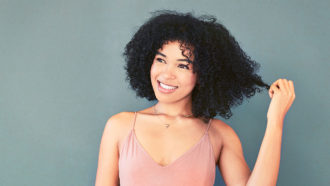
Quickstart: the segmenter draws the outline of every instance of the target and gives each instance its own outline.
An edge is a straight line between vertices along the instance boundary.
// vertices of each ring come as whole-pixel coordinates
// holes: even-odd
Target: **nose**
[[[169,79],[175,79],[175,71],[171,65],[166,65],[168,66],[164,68],[162,73],[164,77],[164,78]]]

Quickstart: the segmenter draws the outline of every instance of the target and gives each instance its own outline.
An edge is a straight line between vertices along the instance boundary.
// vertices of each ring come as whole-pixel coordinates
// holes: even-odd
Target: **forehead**
[[[192,61],[194,60],[193,49],[193,47],[185,45],[180,46],[180,43],[177,41],[170,41],[166,43],[159,49],[157,54],[165,54],[167,58],[169,56],[172,58],[188,59]],[[183,56],[182,54],[183,51]]]

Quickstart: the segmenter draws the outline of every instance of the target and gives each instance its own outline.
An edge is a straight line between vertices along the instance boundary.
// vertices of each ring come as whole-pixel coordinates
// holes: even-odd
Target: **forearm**
[[[280,163],[281,146],[282,136],[283,121],[268,120],[266,129],[265,133],[259,152],[255,165],[246,185],[249,186],[270,186],[274,185],[275,186],[277,181]]]

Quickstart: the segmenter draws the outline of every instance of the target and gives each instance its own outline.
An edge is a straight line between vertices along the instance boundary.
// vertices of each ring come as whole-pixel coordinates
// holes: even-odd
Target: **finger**
[[[294,93],[295,92],[294,89],[293,81],[291,80],[288,81],[290,90]]]
[[[274,84],[273,87],[273,91],[274,93],[280,91],[280,87],[279,82],[280,82],[279,80],[278,84]]]
[[[285,92],[288,93],[289,93],[289,90],[288,83],[287,79],[281,79],[280,82],[280,89]]]
[[[273,91],[272,98],[276,93],[277,95],[280,91],[280,87],[279,89],[278,85],[274,85],[273,87]]]
[[[273,83],[270,87],[268,92],[270,97],[272,98],[272,94],[274,93],[274,87]]]
[[[278,85],[277,85],[275,81],[271,86],[269,90],[269,94],[271,98],[272,98],[275,93],[279,91]]]
[[[277,80],[273,83],[272,84],[269,89],[269,93],[273,93],[274,91],[274,86],[278,85],[279,79]]]
[[[294,81],[290,80],[288,82],[290,90],[292,93],[294,98],[295,98],[295,94],[293,82]]]
[[[278,85],[280,80],[282,79],[278,79],[272,84]]]
[[[270,97],[271,95],[272,94],[273,94],[275,90],[274,91],[274,86],[275,88],[278,83],[279,79],[277,80],[273,83],[272,84],[270,87],[269,91]]]

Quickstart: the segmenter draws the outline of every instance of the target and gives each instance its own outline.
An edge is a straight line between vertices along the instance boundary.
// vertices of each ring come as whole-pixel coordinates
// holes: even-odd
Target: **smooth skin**
[[[187,58],[181,54],[178,42],[170,42],[162,47],[155,56],[150,73],[151,82],[158,102],[155,106],[159,114],[154,113],[153,107],[147,108],[138,112],[138,118],[135,125],[136,134],[139,141],[147,151],[154,161],[161,166],[167,166],[182,155],[190,148],[197,143],[205,130],[207,126],[198,118],[186,118],[181,115],[191,114],[191,92],[196,84],[197,76],[192,71],[193,66],[186,61],[178,60]],[[249,168],[245,160],[241,143],[237,134],[229,125],[222,121],[214,118],[211,126],[209,130],[209,137],[214,150],[215,162],[219,169],[226,185],[241,185],[266,186],[276,185],[280,162],[281,142],[284,117],[294,101],[295,97],[293,81],[284,79],[279,79],[270,86],[269,93],[271,101],[267,114],[268,121],[266,130],[255,165],[252,172]],[[121,112],[109,118],[105,126],[101,140],[95,186],[115,186],[119,185],[119,171],[118,167],[119,155],[123,141],[131,128],[134,116],[134,112]],[[175,92],[168,94],[162,93],[158,88],[158,84],[157,80],[169,85],[178,86]],[[164,122],[173,124],[166,130],[163,125]],[[174,146],[181,150],[173,151]],[[188,60],[194,60],[192,56]]]

